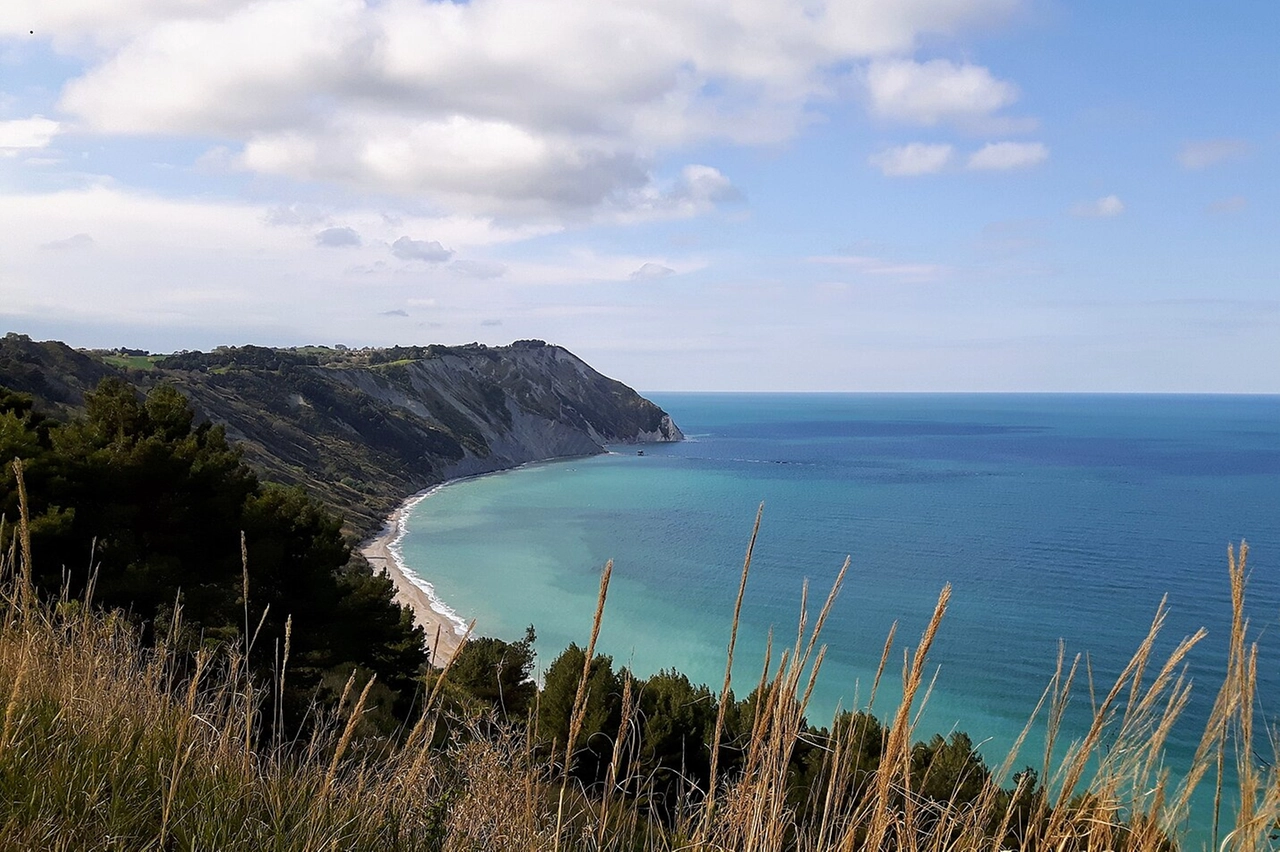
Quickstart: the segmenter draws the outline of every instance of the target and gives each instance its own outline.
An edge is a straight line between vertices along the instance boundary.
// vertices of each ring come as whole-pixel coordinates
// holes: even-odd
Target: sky
[[[1280,392],[1280,4],[1274,0],[1127,2],[1033,0],[111,0],[8,0],[0,26],[0,328],[82,347],[136,347],[161,352],[229,345],[503,343],[533,337],[566,346],[602,371],[642,390]]]

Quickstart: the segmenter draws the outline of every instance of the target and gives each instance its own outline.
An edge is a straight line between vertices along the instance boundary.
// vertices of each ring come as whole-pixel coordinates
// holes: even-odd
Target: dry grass
[[[674,850],[943,852],[947,850],[1167,850],[1179,841],[1196,787],[1211,783],[1219,793],[1212,845],[1221,850],[1265,850],[1280,813],[1280,791],[1270,739],[1256,719],[1257,655],[1244,614],[1247,547],[1229,553],[1233,621],[1225,677],[1193,761],[1175,777],[1164,763],[1164,745],[1190,694],[1183,661],[1202,633],[1184,639],[1165,660],[1152,656],[1166,614],[1162,604],[1133,659],[1105,691],[1089,683],[1094,718],[1084,737],[1063,746],[1062,719],[1081,678],[1080,664],[1061,655],[1033,724],[1047,728],[1038,788],[1001,789],[995,781],[1020,762],[1025,733],[1001,767],[974,793],[940,798],[923,793],[939,782],[913,764],[914,729],[927,694],[928,652],[945,614],[951,590],[943,589],[933,616],[915,648],[903,654],[903,698],[883,730],[878,765],[854,768],[868,735],[865,725],[837,724],[822,744],[822,764],[808,801],[796,802],[791,758],[806,731],[805,709],[823,660],[822,627],[845,574],[842,569],[811,628],[802,611],[794,643],[765,661],[751,734],[741,767],[719,774],[713,791],[686,790],[688,807],[661,823],[619,791],[642,789],[645,779],[621,777],[636,752],[636,700],[626,679],[621,729],[602,789],[586,790],[568,779],[577,728],[572,726],[567,751],[547,757],[516,728],[487,723],[468,728],[439,715],[439,677],[416,726],[393,742],[353,740],[370,685],[351,681],[340,705],[306,742],[259,741],[263,713],[275,717],[280,685],[257,685],[246,675],[242,648],[209,649],[192,658],[160,645],[146,649],[123,618],[72,602],[52,608],[33,600],[26,536],[20,533],[0,565],[0,849],[359,850]],[[608,588],[605,573],[586,657],[590,662]],[[571,720],[578,723],[587,698],[585,671]],[[892,652],[893,635],[885,645],[877,686]],[[436,733],[445,722],[453,733],[442,748]],[[725,715],[721,709],[712,739],[718,746]],[[751,564],[749,549],[739,593]]]

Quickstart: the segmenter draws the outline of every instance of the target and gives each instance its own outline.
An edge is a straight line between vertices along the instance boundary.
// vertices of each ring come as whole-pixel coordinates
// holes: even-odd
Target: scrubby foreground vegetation
[[[428,677],[420,713],[392,736],[360,733],[373,681],[361,688],[353,675],[331,710],[319,709],[305,736],[286,736],[278,719],[281,693],[289,675],[287,642],[274,680],[253,677],[244,640],[183,649],[181,608],[151,645],[122,614],[79,601],[42,602],[33,587],[29,520],[23,511],[0,563],[0,846],[6,849],[732,850],[1173,849],[1192,789],[1234,763],[1242,797],[1215,840],[1225,849],[1263,849],[1280,808],[1275,770],[1255,761],[1266,739],[1253,732],[1255,658],[1242,617],[1245,549],[1230,562],[1236,615],[1225,682],[1187,779],[1174,785],[1160,759],[1163,740],[1187,696],[1179,665],[1198,637],[1188,638],[1160,665],[1149,656],[1162,616],[1119,679],[1097,702],[1094,724],[1082,741],[1047,751],[1041,770],[1019,772],[1011,789],[996,783],[1020,757],[991,773],[962,736],[912,745],[928,650],[947,606],[946,589],[925,633],[903,664],[904,699],[885,725],[866,713],[841,715],[830,730],[807,727],[803,708],[823,655],[818,642],[826,609],[770,664],[749,701],[716,703],[704,689],[687,704],[675,674],[638,682],[591,652],[571,648],[553,668],[541,698],[531,685],[510,698],[529,708],[527,718],[512,720],[463,682],[485,683],[463,653],[456,683],[448,669]],[[685,741],[685,755],[714,754],[707,785],[698,790],[667,753],[682,719],[702,712],[700,745]],[[1043,703],[1051,735],[1077,676],[1073,665],[1054,676]],[[808,778],[798,777],[796,756],[803,751]],[[595,627],[606,599],[607,568]]]
[[[181,396],[161,386],[140,401],[124,383],[109,381],[87,397],[86,416],[63,424],[41,417],[27,397],[0,391],[0,452],[17,459],[0,474],[0,849],[328,850],[748,850],[940,852],[944,850],[1169,850],[1185,843],[1192,793],[1201,786],[1216,800],[1197,833],[1224,851],[1266,849],[1280,812],[1272,733],[1257,719],[1256,654],[1243,613],[1246,548],[1228,554],[1234,618],[1221,689],[1191,766],[1167,767],[1163,747],[1189,696],[1183,661],[1202,634],[1187,637],[1163,662],[1152,655],[1165,615],[1160,607],[1147,637],[1113,685],[1096,684],[1079,662],[1061,658],[1032,721],[1046,733],[1043,753],[1014,752],[990,767],[964,734],[922,736],[914,727],[928,692],[928,651],[943,622],[951,591],[943,589],[928,628],[901,660],[902,703],[883,717],[871,712],[881,679],[898,676],[892,632],[866,706],[816,727],[805,710],[825,654],[820,634],[844,571],[815,615],[770,648],[753,689],[740,700],[725,681],[717,692],[671,670],[641,679],[594,650],[612,571],[605,567],[594,623],[549,668],[541,686],[530,680],[535,634],[514,642],[474,638],[441,670],[428,666],[422,635],[391,600],[390,583],[349,558],[337,521],[300,492],[260,483],[216,427],[197,425]],[[1093,709],[1093,722],[1081,739],[1068,743],[1060,725],[1073,695],[1082,693]],[[738,594],[750,580],[749,545]]]
[[[255,635],[260,639],[246,663],[258,677],[270,677],[278,669],[287,626],[291,648],[290,677],[282,695],[284,718],[292,723],[303,716],[316,690],[335,698],[353,667],[379,678],[372,699],[386,728],[408,713],[426,657],[422,632],[393,600],[393,584],[352,554],[338,519],[299,489],[262,482],[218,426],[197,422],[185,398],[172,387],[159,386],[142,398],[123,380],[109,377],[85,397],[85,414],[62,423],[40,413],[31,398],[0,387],[0,459],[22,458],[30,537],[36,554],[30,579],[41,597],[83,599],[92,572],[96,603],[128,612],[148,644],[161,635],[186,652]],[[16,519],[20,495],[14,468],[6,463],[0,471],[0,515]],[[179,605],[185,617],[174,620]]]

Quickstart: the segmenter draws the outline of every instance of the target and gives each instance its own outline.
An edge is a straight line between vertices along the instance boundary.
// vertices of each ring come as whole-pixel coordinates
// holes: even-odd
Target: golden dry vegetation
[[[308,727],[305,738],[288,739],[275,719],[288,669],[288,643],[280,650],[275,683],[254,682],[243,663],[250,643],[179,652],[162,638],[148,648],[125,617],[82,601],[40,602],[32,591],[29,537],[22,519],[0,561],[0,847],[7,850],[630,850],[645,852],[900,850],[904,852],[1015,848],[1045,850],[1166,850],[1180,845],[1197,786],[1217,791],[1213,845],[1224,850],[1265,850],[1280,813],[1280,788],[1270,731],[1260,728],[1257,711],[1257,654],[1245,617],[1246,545],[1229,554],[1234,620],[1222,686],[1191,766],[1166,767],[1163,746],[1190,693],[1183,660],[1202,634],[1186,637],[1165,660],[1152,656],[1165,611],[1158,609],[1147,637],[1113,685],[1089,689],[1094,721],[1082,739],[1062,743],[1060,727],[1066,705],[1088,680],[1077,661],[1061,658],[1027,731],[1043,725],[1047,748],[1030,758],[1015,747],[1002,766],[977,780],[955,777],[953,795],[938,796],[937,762],[922,774],[912,759],[919,707],[927,700],[930,646],[945,617],[951,590],[943,588],[928,628],[902,660],[902,702],[880,727],[858,724],[858,714],[835,721],[822,745],[820,772],[803,801],[795,801],[790,758],[805,730],[804,709],[823,660],[822,627],[844,572],[811,623],[802,617],[793,642],[775,643],[763,666],[749,741],[731,773],[712,768],[710,791],[686,790],[679,806],[661,813],[643,807],[646,779],[629,774],[641,729],[628,680],[618,739],[603,784],[585,787],[562,769],[573,761],[588,693],[588,665],[573,701],[567,741],[553,751],[537,745],[536,731],[490,718],[459,719],[443,708],[448,671],[435,675],[414,724],[390,738],[362,734],[360,723],[371,684],[350,681],[336,710]],[[607,568],[585,660],[590,661],[608,590]],[[877,683],[891,675],[892,634],[884,647]],[[1040,768],[1003,787],[1010,770],[1029,761]],[[710,754],[717,755],[725,715],[720,709]]]

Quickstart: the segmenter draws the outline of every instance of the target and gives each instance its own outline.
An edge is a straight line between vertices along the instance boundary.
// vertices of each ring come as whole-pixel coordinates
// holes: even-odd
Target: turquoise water
[[[743,695],[757,679],[768,630],[793,642],[803,581],[811,579],[810,607],[815,612],[847,554],[853,566],[823,637],[830,648],[809,718],[825,723],[837,707],[863,706],[888,628],[899,621],[898,644],[886,680],[897,681],[902,647],[916,642],[944,582],[953,584],[953,600],[931,659],[938,673],[921,732],[965,730],[992,756],[1002,756],[1029,717],[1054,668],[1060,638],[1069,654],[1088,653],[1098,682],[1118,672],[1140,641],[1164,593],[1171,609],[1161,649],[1204,625],[1210,634],[1192,656],[1193,702],[1170,744],[1174,766],[1189,759],[1218,682],[1229,621],[1226,545],[1247,537],[1251,547],[1250,615],[1260,636],[1263,711],[1280,708],[1280,574],[1280,397],[965,395],[650,394],[691,438],[682,444],[618,447],[616,454],[532,466],[448,485],[409,512],[402,547],[404,562],[435,585],[436,594],[482,633],[514,639],[532,622],[544,666],[570,641],[586,644],[602,564],[616,561],[599,647],[642,674],[673,666],[697,681],[719,684],[742,559],[758,502],[767,504],[744,608],[735,685]],[[875,708],[887,714],[895,695],[885,686]]]

